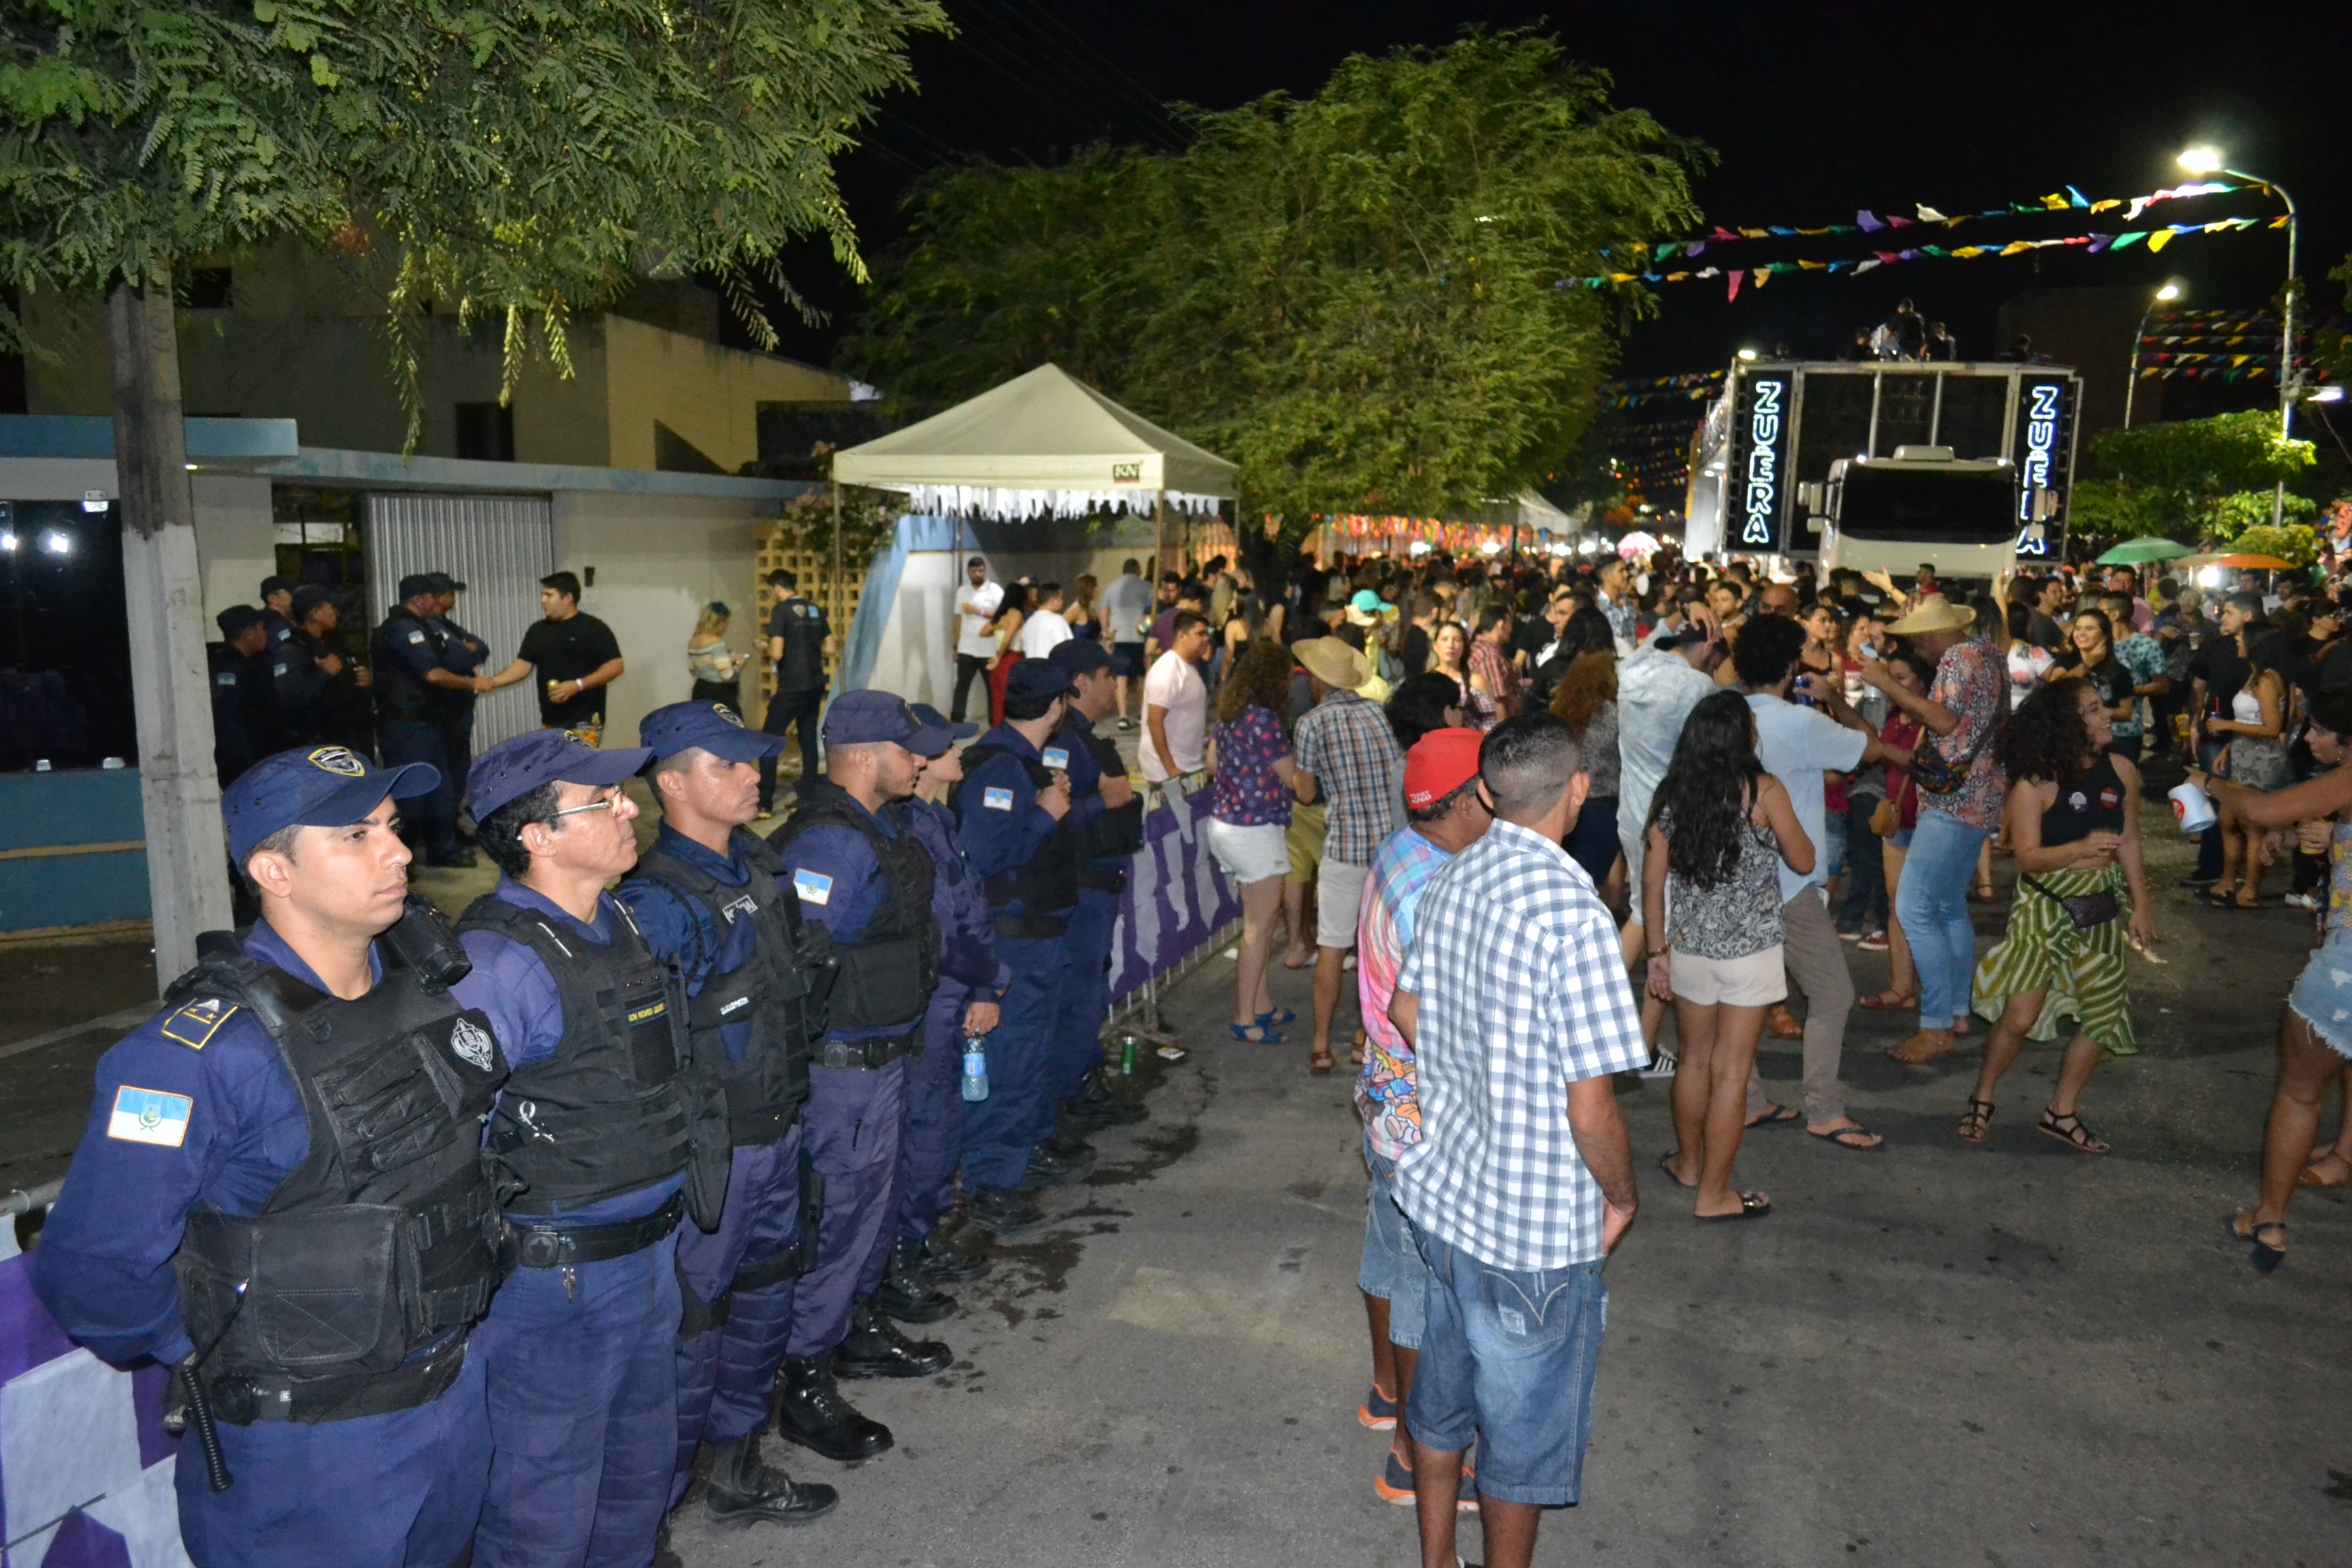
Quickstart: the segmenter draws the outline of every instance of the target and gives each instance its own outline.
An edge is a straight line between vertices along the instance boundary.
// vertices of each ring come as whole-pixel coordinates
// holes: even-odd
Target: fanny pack
[[[2104,889],[2093,894],[2068,897],[2056,894],[2030,876],[2020,873],[2020,879],[2026,887],[2062,905],[2075,930],[2091,930],[2114,921],[2119,914],[2119,901],[2113,889]]]

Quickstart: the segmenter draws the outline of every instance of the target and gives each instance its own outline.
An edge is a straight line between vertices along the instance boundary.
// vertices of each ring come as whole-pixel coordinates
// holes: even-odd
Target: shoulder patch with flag
[[[182,1146],[188,1129],[193,1105],[191,1097],[124,1085],[119,1088],[110,1119],[108,1135],[114,1139],[174,1148]]]
[[[1013,808],[1013,795],[1011,789],[1003,787],[984,787],[983,792],[983,805],[986,809],[1009,812]]]
[[[828,904],[834,879],[828,875],[806,869],[797,869],[793,877],[793,889],[802,901],[824,906]]]

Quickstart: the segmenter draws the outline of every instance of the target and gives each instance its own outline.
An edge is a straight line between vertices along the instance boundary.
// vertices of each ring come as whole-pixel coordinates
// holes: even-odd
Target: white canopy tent
[[[920,423],[835,454],[833,471],[836,482],[906,491],[910,512],[1013,521],[1044,516],[1070,517],[1107,509],[1157,516],[1161,502],[1186,512],[1215,511],[1219,500],[1234,498],[1236,466],[1142,418],[1049,363]]]

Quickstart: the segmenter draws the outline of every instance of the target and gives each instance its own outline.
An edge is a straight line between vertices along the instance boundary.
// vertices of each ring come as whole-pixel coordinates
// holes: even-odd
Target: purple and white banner
[[[1169,973],[1241,913],[1240,899],[1208,850],[1199,827],[1206,816],[1205,804],[1173,782],[1161,787],[1160,802],[1147,813],[1144,825],[1145,847],[1133,858],[1112,944],[1111,994],[1115,1003],[1142,988],[1150,978]]]

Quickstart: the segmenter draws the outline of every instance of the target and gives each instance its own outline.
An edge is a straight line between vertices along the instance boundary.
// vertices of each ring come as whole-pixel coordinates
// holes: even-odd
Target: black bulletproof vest
[[[404,605],[395,606],[377,631],[373,682],[379,713],[383,719],[395,721],[438,722],[450,708],[443,690],[412,674],[393,650],[413,633],[423,633],[437,667],[447,639],[426,621],[416,616]]]
[[[849,827],[867,839],[879,863],[886,885],[885,900],[854,942],[835,942],[839,969],[828,1003],[829,1026],[844,1032],[919,1026],[938,981],[940,936],[932,902],[935,868],[928,851],[902,824],[895,837],[882,833],[864,808],[838,785],[824,778],[801,782],[793,816],[768,841],[781,856],[800,835],[820,825]]]
[[[682,990],[673,967],[654,954],[624,910],[615,909],[611,942],[604,946],[556,930],[544,917],[490,894],[467,908],[457,929],[491,931],[530,947],[554,978],[565,1028],[553,1054],[514,1071],[491,1118],[488,1144],[506,1179],[522,1189],[505,1202],[509,1214],[542,1215],[643,1189],[688,1173],[689,1206],[706,1229],[714,1227],[723,1196],[730,1147],[723,1130],[724,1110],[714,1075],[693,1073]],[[716,1193],[709,1173],[715,1148]]]
[[[437,1378],[404,1363],[479,1320],[501,1275],[497,1254],[503,1226],[479,1144],[481,1122],[509,1069],[482,1013],[466,1010],[381,945],[384,976],[363,998],[341,1001],[245,953],[228,932],[200,938],[201,961],[168,990],[173,1005],[204,997],[249,1010],[269,1033],[302,1099],[308,1153],[251,1219],[204,1207],[190,1213],[175,1264],[187,1332],[199,1349],[218,1341],[204,1364],[206,1384],[221,1385],[224,1413],[268,1396],[294,1420],[321,1421],[421,1405],[436,1396],[462,1365],[462,1357],[436,1358]]]
[[[1066,816],[1024,865],[983,879],[982,888],[992,910],[1003,909],[1017,900],[1031,917],[1061,916],[1077,904],[1080,854],[1069,817]],[[967,748],[963,759],[966,782],[955,784],[950,804],[960,808],[961,795],[970,780],[985,763],[999,755],[1013,755],[1021,762],[1034,789],[1043,790],[1052,784],[1052,772],[1038,761],[1019,757],[1003,744],[984,742]]]
[[[715,1067],[724,1087],[732,1144],[740,1148],[776,1142],[790,1130],[808,1092],[808,1043],[822,1027],[822,1006],[835,968],[829,932],[822,925],[803,921],[796,895],[778,878],[782,865],[764,842],[738,828],[732,846],[743,853],[751,875],[744,885],[729,885],[659,847],[641,857],[634,875],[657,882],[705,910],[722,940],[739,923],[749,920],[755,942],[749,957],[731,972],[710,974],[687,1005],[694,1059]],[[719,1033],[730,1024],[748,1024],[751,1035],[740,1062],[729,1058]]]

